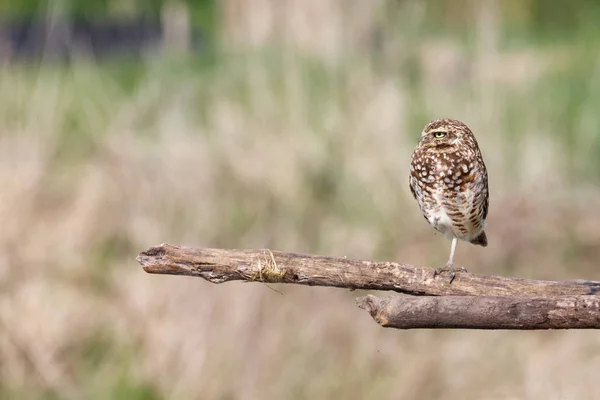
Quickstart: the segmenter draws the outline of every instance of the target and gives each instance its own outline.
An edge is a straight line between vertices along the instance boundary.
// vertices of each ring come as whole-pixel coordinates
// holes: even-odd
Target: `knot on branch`
[[[360,308],[366,310],[377,323],[383,326],[387,326],[389,322],[388,318],[383,314],[382,315],[381,310],[384,306],[383,304],[385,301],[375,296],[371,295],[367,295],[367,296],[356,299],[356,305]]]

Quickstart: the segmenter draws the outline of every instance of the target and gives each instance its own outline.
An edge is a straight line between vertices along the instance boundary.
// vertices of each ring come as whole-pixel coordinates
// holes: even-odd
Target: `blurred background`
[[[488,0],[164,0],[113,0],[0,1],[0,399],[597,399],[600,336],[593,331],[549,332],[398,331],[382,329],[353,303],[361,293],[336,289],[233,283],[217,286],[195,278],[146,275],[134,259],[141,250],[164,242],[198,247],[257,248],[403,262],[434,267],[444,265],[451,244],[424,221],[408,189],[409,157],[426,122],[449,116],[465,121],[476,134],[489,171],[491,195],[487,248],[459,244],[455,261],[472,272],[542,279],[600,279],[600,43],[600,1]]]

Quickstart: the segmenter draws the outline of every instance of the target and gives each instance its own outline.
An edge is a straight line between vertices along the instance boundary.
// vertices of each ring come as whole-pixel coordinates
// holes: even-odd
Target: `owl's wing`
[[[409,179],[409,187],[412,194],[415,199],[417,199],[416,193],[414,188],[413,185],[413,179],[411,176]]]
[[[487,219],[489,204],[489,192],[488,179],[487,172],[486,170],[484,175],[485,183],[485,194],[483,204],[483,220]]]

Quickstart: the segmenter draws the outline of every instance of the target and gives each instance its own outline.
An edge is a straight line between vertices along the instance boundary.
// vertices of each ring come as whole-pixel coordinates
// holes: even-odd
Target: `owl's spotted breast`
[[[488,202],[487,173],[476,142],[461,147],[449,146],[420,146],[416,148],[411,160],[410,173],[410,188],[424,216],[433,227],[449,238],[455,237],[477,244],[483,244],[480,237],[485,227],[485,219],[487,215]]]

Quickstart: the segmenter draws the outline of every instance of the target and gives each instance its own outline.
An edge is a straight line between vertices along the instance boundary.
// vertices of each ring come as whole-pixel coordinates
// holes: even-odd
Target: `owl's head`
[[[421,147],[430,148],[441,151],[446,150],[452,150],[457,148],[462,145],[468,145],[473,143],[474,139],[473,134],[466,124],[460,121],[452,119],[439,119],[431,122],[425,127],[421,134],[419,145]]]

